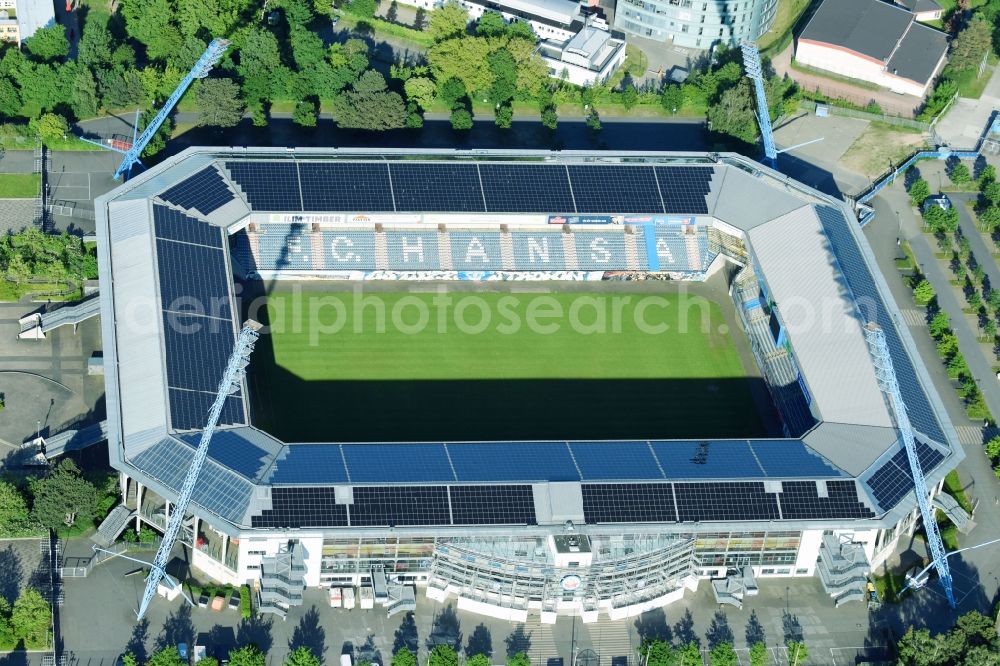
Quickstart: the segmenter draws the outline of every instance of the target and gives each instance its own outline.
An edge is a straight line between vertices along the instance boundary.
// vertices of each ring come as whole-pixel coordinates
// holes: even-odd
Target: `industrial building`
[[[192,565],[220,582],[254,584],[261,610],[280,613],[301,601],[304,586],[364,586],[390,614],[412,608],[416,594],[488,615],[522,621],[530,615],[552,623],[560,614],[621,619],[676,601],[698,584],[711,584],[720,602],[741,605],[760,577],[819,576],[836,604],[861,599],[867,570],[885,559],[917,522],[917,504],[900,430],[873,364],[863,329],[881,328],[916,435],[916,448],[931,493],[964,457],[957,436],[849,206],[736,154],[191,148],[96,200],[110,461],[120,473],[124,500],[98,532],[110,541],[129,523],[164,527],[192,457],[243,316],[238,298],[246,283],[287,279],[396,280],[606,280],[647,276],[694,281],[721,273],[780,420],[781,433],[773,437],[650,441],[284,442],[256,426],[252,383],[245,380],[227,400],[180,537],[193,551]],[[627,401],[612,395],[606,409],[628,409]],[[378,406],[351,418],[379,419]]]

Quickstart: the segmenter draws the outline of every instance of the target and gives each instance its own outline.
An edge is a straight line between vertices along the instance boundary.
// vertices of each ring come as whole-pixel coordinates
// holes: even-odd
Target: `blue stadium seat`
[[[384,232],[386,237],[390,270],[439,270],[441,265],[438,244],[438,233],[434,231],[388,230]]]
[[[473,271],[490,270],[503,270],[503,265],[499,230],[486,230],[482,231],[449,231],[451,245],[452,265],[455,270],[469,270]]]
[[[623,229],[611,229],[597,232],[577,231],[573,234],[576,249],[578,269],[583,270],[628,270]]]
[[[659,225],[651,228],[647,227],[645,231],[647,235],[653,231],[656,252],[659,263],[659,271],[692,271],[688,256],[686,240],[682,232],[682,227],[670,225]]]
[[[371,270],[376,268],[375,257],[375,232],[371,231],[323,231],[318,233],[322,236],[324,268],[331,270]]]
[[[561,230],[555,231],[510,231],[513,248],[514,266],[516,270],[528,271],[549,270],[566,270],[566,263]]]

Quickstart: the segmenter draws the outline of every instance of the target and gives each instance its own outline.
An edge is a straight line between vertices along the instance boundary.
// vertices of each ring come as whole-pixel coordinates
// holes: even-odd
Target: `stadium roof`
[[[903,6],[880,0],[824,0],[813,15],[800,35],[798,39],[821,43],[848,50],[881,63],[888,72],[907,79],[923,83],[932,78],[948,47],[947,37],[944,33],[917,22],[913,14]]]
[[[660,153],[438,152],[307,149],[292,151],[195,148],[169,160],[96,201],[111,454],[113,464],[169,497],[179,486],[239,326],[229,237],[252,221],[310,212],[374,220],[432,213],[459,228],[468,219],[499,226],[508,214],[624,221],[625,225],[568,225],[591,238],[611,240],[633,221],[683,219],[723,223],[746,233],[751,254],[787,327],[792,351],[820,422],[800,439],[687,441],[342,443],[286,444],[251,426],[246,386],[228,398],[196,501],[196,509],[238,528],[470,525],[455,507],[497,505],[474,524],[541,524],[555,483],[581,489],[581,506],[567,510],[590,523],[662,522],[664,530],[692,521],[826,520],[893,519],[903,510],[908,470],[899,461],[899,437],[875,379],[860,328],[870,320],[883,327],[932,483],[963,457],[953,430],[850,210],[844,204],[736,155]],[[624,497],[661,507],[661,514],[634,515]],[[795,320],[797,304],[819,304],[819,318]],[[407,513],[412,502],[429,508],[415,516]],[[450,259],[435,255],[438,271]]]

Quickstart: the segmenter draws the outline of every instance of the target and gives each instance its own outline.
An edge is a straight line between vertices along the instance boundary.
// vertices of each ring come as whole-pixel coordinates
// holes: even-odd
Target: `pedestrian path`
[[[922,327],[926,325],[926,311],[921,309],[901,309],[901,312],[903,319],[907,326],[914,327]]]

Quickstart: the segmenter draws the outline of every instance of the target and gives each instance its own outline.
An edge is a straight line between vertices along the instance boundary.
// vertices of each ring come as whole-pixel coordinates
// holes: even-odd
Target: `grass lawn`
[[[898,165],[926,143],[922,134],[883,123],[872,122],[840,158],[841,166],[871,178],[878,176],[890,169],[890,163]]]
[[[944,491],[953,497],[963,509],[971,515],[973,510],[972,505],[963,487],[960,479],[956,470],[953,470],[946,475],[944,482]]]
[[[443,308],[431,293],[379,293],[366,296],[384,304],[384,327],[379,326],[378,306],[367,303],[363,310],[350,292],[296,291],[282,285],[268,296],[268,312],[273,331],[259,342],[250,373],[259,424],[289,441],[338,441],[501,439],[581,439],[743,436],[763,434],[748,379],[729,334],[718,329],[724,322],[718,305],[704,300],[682,311],[680,297],[671,294],[644,301],[648,294],[632,294],[615,317],[613,299],[624,294],[452,293],[453,304]],[[651,324],[670,327],[661,333],[644,332],[637,315]],[[705,320],[708,332],[700,332],[698,322]],[[577,325],[594,325],[591,333]],[[602,333],[598,311],[606,322]]]
[[[880,599],[885,603],[897,603],[899,599],[897,595],[905,587],[906,583],[904,574],[887,574],[885,575],[873,575],[872,579]]]
[[[771,47],[783,38],[786,33],[791,30],[799,18],[810,4],[810,0],[779,0],[774,21],[770,30],[759,38],[758,43],[759,49],[763,51]]]
[[[34,198],[39,194],[40,182],[40,174],[0,174],[0,199],[23,198]]]

